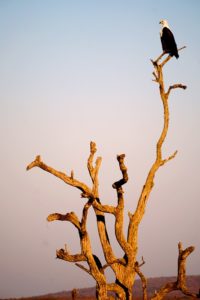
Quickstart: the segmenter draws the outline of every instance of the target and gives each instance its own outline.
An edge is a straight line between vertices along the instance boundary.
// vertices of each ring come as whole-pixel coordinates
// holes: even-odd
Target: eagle
[[[173,34],[169,27],[167,20],[161,20],[160,23],[162,27],[160,33],[161,42],[163,51],[166,53],[169,53],[170,56],[174,56],[178,59],[179,56],[177,47],[175,39]]]

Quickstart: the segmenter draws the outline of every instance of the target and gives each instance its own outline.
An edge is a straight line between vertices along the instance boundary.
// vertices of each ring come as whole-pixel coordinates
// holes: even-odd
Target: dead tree
[[[154,69],[153,75],[155,81],[159,86],[160,97],[163,105],[163,114],[164,118],[162,130],[156,144],[156,148],[155,159],[150,169],[138,200],[137,206],[134,212],[128,214],[129,222],[127,233],[124,235],[124,195],[123,186],[128,180],[128,175],[127,168],[125,164],[125,154],[118,155],[117,159],[122,176],[118,181],[113,183],[112,187],[116,190],[117,202],[116,206],[107,205],[102,203],[99,196],[99,188],[98,175],[102,159],[98,156],[94,164],[94,157],[97,151],[95,142],[90,142],[90,151],[87,166],[92,183],[90,187],[76,178],[73,171],[68,175],[55,169],[43,162],[39,155],[36,159],[27,166],[27,170],[38,167],[52,174],[62,180],[68,185],[78,188],[81,192],[81,197],[85,199],[81,220],[73,211],[66,214],[54,213],[49,215],[47,219],[49,222],[58,220],[72,223],[78,231],[80,239],[80,253],[72,254],[68,251],[67,247],[56,251],[57,258],[61,259],[68,262],[73,262],[79,267],[93,277],[96,282],[96,291],[97,299],[105,300],[114,298],[107,293],[112,292],[116,295],[117,299],[132,299],[132,290],[136,274],[141,278],[143,289],[143,299],[147,300],[147,281],[141,270],[144,260],[140,264],[137,260],[138,246],[138,231],[140,223],[145,213],[146,206],[151,192],[153,188],[155,176],[159,168],[171,160],[176,156],[177,151],[167,157],[163,157],[162,148],[167,135],[169,123],[169,109],[168,102],[170,94],[173,90],[179,88],[186,89],[186,86],[181,84],[174,84],[165,91],[163,75],[163,67],[171,58],[169,55],[161,64],[160,61],[164,54],[162,54],[156,61],[152,61]],[[152,299],[160,300],[170,291],[177,289],[188,295],[197,296],[188,292],[185,283],[185,263],[187,256],[194,250],[193,246],[183,250],[181,244],[179,244],[178,273],[177,282],[166,284]],[[87,220],[89,209],[93,209],[95,213],[99,237],[106,262],[103,266],[99,259],[93,252],[87,228]],[[105,214],[112,214],[115,219],[115,234],[118,242],[124,253],[123,257],[118,258],[111,246],[107,230],[107,225],[105,219]],[[115,275],[116,280],[112,283],[107,283],[105,273],[105,268],[111,268]],[[85,261],[88,265],[88,269],[80,263]]]
[[[193,293],[189,291],[186,285],[186,258],[194,251],[194,247],[193,246],[189,247],[184,250],[182,248],[182,244],[183,243],[179,242],[178,247],[179,252],[178,259],[178,269],[177,280],[174,282],[170,282],[164,285],[152,298],[152,300],[160,300],[164,298],[164,296],[173,291],[178,290],[180,291],[187,296],[189,296],[193,298],[200,298],[200,294]]]

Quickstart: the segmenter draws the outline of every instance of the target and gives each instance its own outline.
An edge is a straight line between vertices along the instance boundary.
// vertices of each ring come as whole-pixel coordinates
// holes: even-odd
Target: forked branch
[[[189,255],[194,251],[194,247],[193,246],[189,247],[184,250],[183,250],[181,242],[178,245],[179,254],[178,257],[178,269],[177,280],[174,282],[168,283],[166,284],[158,291],[156,293],[152,298],[151,300],[160,300],[164,298],[167,294],[173,291],[179,290],[180,291],[184,294],[191,297],[195,298],[199,298],[200,296],[199,294],[193,293],[188,290],[186,283],[186,260]]]
[[[156,60],[151,60],[151,62],[152,62],[155,67],[164,55],[169,54],[164,51]],[[161,63],[161,67],[162,67],[173,57],[169,55],[168,55],[166,59]],[[179,47],[178,52],[186,48],[186,46],[184,46],[180,48]]]
[[[93,166],[93,162],[94,156],[97,150],[96,148],[96,144],[95,143],[91,141],[90,144],[90,155],[88,159],[88,170],[93,183],[93,190],[92,188],[93,194],[93,198],[99,198],[98,185],[99,185],[98,178],[98,174],[102,159],[101,157],[97,157],[95,164],[95,166]]]

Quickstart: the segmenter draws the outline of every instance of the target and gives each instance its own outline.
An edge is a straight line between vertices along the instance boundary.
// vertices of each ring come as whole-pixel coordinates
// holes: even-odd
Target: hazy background
[[[164,150],[164,156],[171,155],[175,150],[179,151],[177,157],[159,170],[156,176],[154,189],[151,195],[145,215],[140,228],[139,250],[138,259],[143,255],[146,262],[142,270],[146,276],[154,276],[175,275],[177,266],[177,242],[182,241],[184,246],[196,245],[195,252],[187,259],[187,274],[200,274],[200,241],[199,237],[200,219],[199,178],[200,158],[199,118],[200,110],[199,92],[200,42],[199,30],[200,26],[200,0],[172,0],[165,1],[93,0],[0,0],[0,132],[1,136],[0,159],[1,172],[0,243],[0,268],[1,272],[0,297],[14,297],[34,295],[95,285],[92,278],[72,264],[55,259],[55,251],[67,243],[72,253],[78,253],[80,248],[78,234],[71,224],[63,222],[47,223],[46,218],[50,213],[75,211],[80,217],[82,207],[85,200],[80,198],[80,192],[41,170],[36,168],[27,173],[25,168],[39,153],[45,162],[57,169],[69,173],[73,168],[76,178],[90,185],[86,164],[89,153],[89,143],[91,139],[97,143],[98,153],[103,159],[100,175],[100,195],[103,203],[115,204],[116,198],[115,191],[111,188],[112,183],[121,177],[116,159],[116,154],[125,153],[130,180],[125,187],[126,213],[134,210],[148,171],[155,157],[155,144],[161,130],[163,121],[162,108],[157,85],[152,80],[152,67],[150,59],[155,58],[162,52],[159,35],[159,21],[163,18],[168,19],[179,47],[186,45],[186,49],[181,52],[178,61],[174,58],[164,67],[166,84],[182,83],[188,86],[187,91],[175,90],[170,95],[170,127]],[[92,237],[94,252],[102,257],[93,214],[91,210],[88,227]],[[108,218],[111,238],[117,254],[121,256],[121,250],[116,247],[113,230],[113,217]],[[112,281],[112,274],[108,272],[108,276]]]

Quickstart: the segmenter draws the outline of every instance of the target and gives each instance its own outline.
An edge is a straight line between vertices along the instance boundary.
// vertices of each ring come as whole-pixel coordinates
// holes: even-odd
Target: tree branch
[[[94,208],[95,208],[100,211],[104,213],[109,213],[115,215],[116,213],[116,208],[114,206],[106,205],[102,205],[99,201],[95,199],[92,204]]]
[[[57,258],[70,262],[76,262],[85,261],[87,260],[85,255],[81,253],[82,254],[77,254],[73,255],[69,254],[66,250],[62,249],[60,249],[56,251],[56,254]]]
[[[178,247],[179,251],[178,260],[178,269],[177,280],[174,282],[168,283],[163,286],[152,298],[151,300],[160,300],[164,298],[165,295],[169,293],[176,290],[179,290],[184,294],[191,297],[195,298],[199,298],[200,295],[198,294],[193,293],[189,291],[186,285],[186,260],[189,255],[194,251],[194,247],[193,246],[189,247],[184,250],[183,250],[181,241],[180,243],[179,241]]]
[[[177,89],[178,88],[185,89],[188,87],[185,85],[179,84],[175,84],[171,86],[170,86],[166,94],[167,96],[168,97],[172,89]]]
[[[117,259],[114,261],[110,263],[108,263],[103,266],[102,265],[102,269],[107,269],[105,268],[110,267],[114,264],[121,264],[125,266],[126,264],[126,262],[124,258],[120,258],[122,259]]]
[[[117,156],[117,160],[118,160],[121,172],[122,172],[123,178],[116,182],[112,185],[114,189],[115,189],[119,190],[120,196],[122,192],[123,191],[119,188],[128,181],[128,178],[127,169],[124,163],[125,154],[122,154]],[[99,201],[95,200],[93,203],[93,207],[94,207],[99,210],[105,213],[109,213],[114,214],[116,213],[116,208],[112,206],[106,205],[102,205]],[[89,169],[92,170],[92,167],[89,167]],[[96,146],[95,149],[96,151]],[[91,161],[91,156],[90,159]],[[91,172],[93,171],[89,171]]]
[[[119,180],[115,182],[112,186],[117,191],[118,203],[115,214],[116,221],[115,222],[115,234],[118,242],[121,247],[122,248],[129,259],[128,260],[130,265],[134,266],[134,259],[132,253],[132,248],[130,244],[127,241],[125,237],[123,232],[124,216],[124,199],[123,194],[124,192],[122,186],[123,185],[128,182],[128,176],[127,167],[126,167],[124,162],[125,156],[125,154],[120,154],[122,155],[117,155],[117,158],[119,165],[120,170],[122,174],[122,179]]]
[[[50,222],[58,220],[61,221],[68,221],[72,223],[78,230],[81,230],[81,225],[78,219],[78,218],[74,212],[70,212],[72,213],[68,213],[64,215],[57,213],[50,214],[47,218],[47,221]]]
[[[109,283],[111,284],[107,284],[107,290],[113,292],[117,295],[117,299],[121,300],[125,299],[126,296],[124,291],[122,287],[121,287],[115,283]]]
[[[33,168],[34,167],[38,167],[52,174],[62,180],[67,184],[75,187],[82,191],[82,192],[81,196],[84,198],[89,198],[93,197],[93,194],[90,188],[85,184],[73,178],[72,173],[71,176],[67,176],[65,173],[58,171],[42,162],[41,157],[38,155],[35,160],[28,165],[26,169],[29,170]]]
[[[106,226],[104,212],[116,213],[115,212],[115,208],[110,206],[103,206],[100,201],[99,197],[98,188],[98,175],[99,169],[101,162],[101,157],[97,157],[95,166],[93,166],[93,164],[94,156],[97,150],[96,145],[94,142],[90,142],[90,153],[87,164],[89,173],[93,183],[93,201],[92,205],[97,219],[97,226],[101,244],[103,250],[104,256],[108,264],[109,263],[117,258],[115,258],[111,245],[110,244],[110,243]]]
[[[99,234],[100,240],[105,258],[107,263],[109,263],[114,260],[116,259],[111,246],[110,243],[106,226],[104,212],[106,212],[109,210],[110,213],[114,213],[115,208],[110,206],[105,206],[101,205],[101,204],[98,193],[98,173],[101,162],[101,157],[97,157],[96,164],[97,165],[93,166],[93,162],[94,156],[97,150],[95,142],[91,142],[90,145],[90,154],[89,156],[87,165],[89,173],[93,183],[93,195],[94,195],[92,204],[96,215],[98,232]]]
[[[90,155],[88,159],[88,165],[87,163],[89,173],[93,183],[93,197],[95,198],[99,198],[98,189],[98,184],[99,186],[98,179],[98,174],[102,159],[101,157],[97,157],[95,165],[95,167],[93,166],[93,162],[94,156],[97,150],[96,148],[96,144],[95,143],[91,141],[90,144]]]
[[[92,200],[90,199],[84,206],[82,214],[81,227],[81,232],[83,235],[86,231],[86,229],[87,221],[88,211],[92,204]]]
[[[164,51],[156,60],[151,60],[151,62],[152,62],[155,67],[164,55],[169,54]],[[162,67],[173,57],[169,55],[168,55],[166,59],[161,63],[161,67]],[[186,48],[186,46],[184,46],[180,48],[179,47],[178,52]]]
[[[78,263],[75,263],[76,267],[77,266],[86,272],[91,275],[90,269],[89,271],[86,267],[85,267],[82,265]]]
[[[162,67],[173,57],[169,55],[168,56],[161,64]],[[184,46],[180,48],[179,47],[178,52],[186,48],[186,46]]]
[[[94,206],[93,206],[95,214],[96,214],[97,224],[98,232],[101,244],[105,259],[107,263],[111,263],[112,261],[116,260],[113,250],[111,246],[108,234],[106,225],[104,212],[95,207],[96,203],[97,200],[101,206],[100,200],[98,199],[95,201],[94,202]]]
[[[117,161],[118,159],[120,169],[122,173],[123,178],[113,184],[112,186],[114,189],[118,189],[119,188],[123,185],[128,181],[128,176],[127,169],[124,163],[125,154],[122,154],[117,156]]]
[[[162,53],[155,61],[151,60],[154,67],[153,75],[156,81],[159,85],[160,96],[163,104],[164,120],[163,127],[159,138],[156,145],[156,157],[154,162],[151,167],[140,195],[137,207],[134,214],[129,214],[130,222],[129,220],[128,237],[128,242],[133,246],[134,250],[135,257],[137,252],[138,236],[138,231],[139,225],[144,215],[147,202],[154,185],[154,178],[157,171],[162,166],[167,162],[175,157],[177,153],[177,151],[166,159],[162,159],[162,147],[165,140],[168,132],[169,122],[169,111],[168,98],[171,90],[177,88],[185,88],[185,86],[181,84],[170,86],[167,93],[165,91],[163,75],[163,67],[167,61],[171,59],[170,55],[160,64],[158,64],[159,60],[166,54]],[[186,47],[181,47],[179,51],[183,49]]]
[[[143,295],[143,300],[147,300],[147,280],[143,273],[141,272],[140,267],[145,264],[145,262],[142,256],[142,262],[140,265],[137,261],[135,264],[135,270],[138,275],[140,278],[142,283]]]
[[[178,152],[179,151],[175,151],[172,155],[168,157],[168,158],[161,161],[161,167],[163,165],[174,158],[175,158],[175,157]]]

